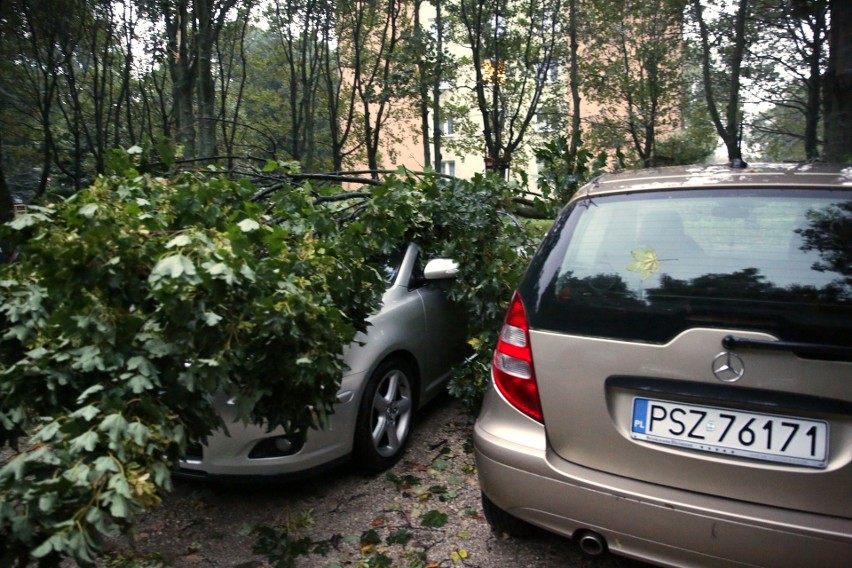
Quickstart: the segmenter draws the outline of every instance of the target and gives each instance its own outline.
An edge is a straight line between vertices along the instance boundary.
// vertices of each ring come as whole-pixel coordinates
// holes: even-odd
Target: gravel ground
[[[493,534],[482,515],[470,439],[473,421],[457,401],[443,397],[420,414],[405,457],[389,472],[369,477],[345,467],[300,482],[227,485],[177,480],[174,492],[139,522],[133,547],[125,540],[113,544],[111,565],[242,568],[276,566],[269,556],[252,552],[258,526],[278,544],[279,560],[293,559],[295,568],[332,567],[377,567],[436,568],[440,567],[539,568],[558,567],[639,568],[647,565],[612,556],[590,559],[583,557],[577,547],[568,540],[544,532],[529,540],[516,540]],[[301,545],[304,553],[295,555]]]

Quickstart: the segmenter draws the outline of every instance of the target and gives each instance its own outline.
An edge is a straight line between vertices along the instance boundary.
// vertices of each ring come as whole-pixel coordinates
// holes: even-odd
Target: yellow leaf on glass
[[[660,263],[655,249],[650,247],[641,247],[630,251],[635,261],[628,265],[627,269],[634,272],[639,272],[641,281],[660,271]]]

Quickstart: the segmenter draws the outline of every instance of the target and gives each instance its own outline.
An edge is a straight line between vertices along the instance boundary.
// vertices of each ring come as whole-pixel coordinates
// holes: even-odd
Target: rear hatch
[[[785,188],[714,188],[652,191],[601,196],[579,202],[562,215],[531,264],[520,290],[531,328],[530,339],[549,444],[560,459],[630,478],[733,499],[849,518],[852,504],[852,343],[852,192]]]

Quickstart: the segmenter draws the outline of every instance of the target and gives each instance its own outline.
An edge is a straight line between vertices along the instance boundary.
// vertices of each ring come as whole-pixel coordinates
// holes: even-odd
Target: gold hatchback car
[[[782,164],[740,168],[703,166],[608,174],[581,189],[566,206],[534,256],[510,306],[492,361],[492,381],[475,427],[474,441],[485,516],[496,530],[522,536],[533,525],[573,538],[588,555],[611,552],[665,566],[740,566],[805,567],[852,566],[852,167]]]

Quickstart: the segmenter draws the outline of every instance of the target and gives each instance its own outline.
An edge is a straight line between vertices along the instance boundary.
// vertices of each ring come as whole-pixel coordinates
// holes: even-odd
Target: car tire
[[[370,472],[379,472],[390,468],[401,457],[411,430],[416,403],[414,392],[414,375],[410,366],[398,358],[391,358],[381,363],[371,376],[366,386],[360,403],[355,432],[353,457],[357,465]]]
[[[536,531],[536,527],[512,515],[500,508],[483,493],[481,493],[481,499],[484,516],[495,533],[500,534],[505,534],[511,537],[518,538],[528,538],[534,536]]]

